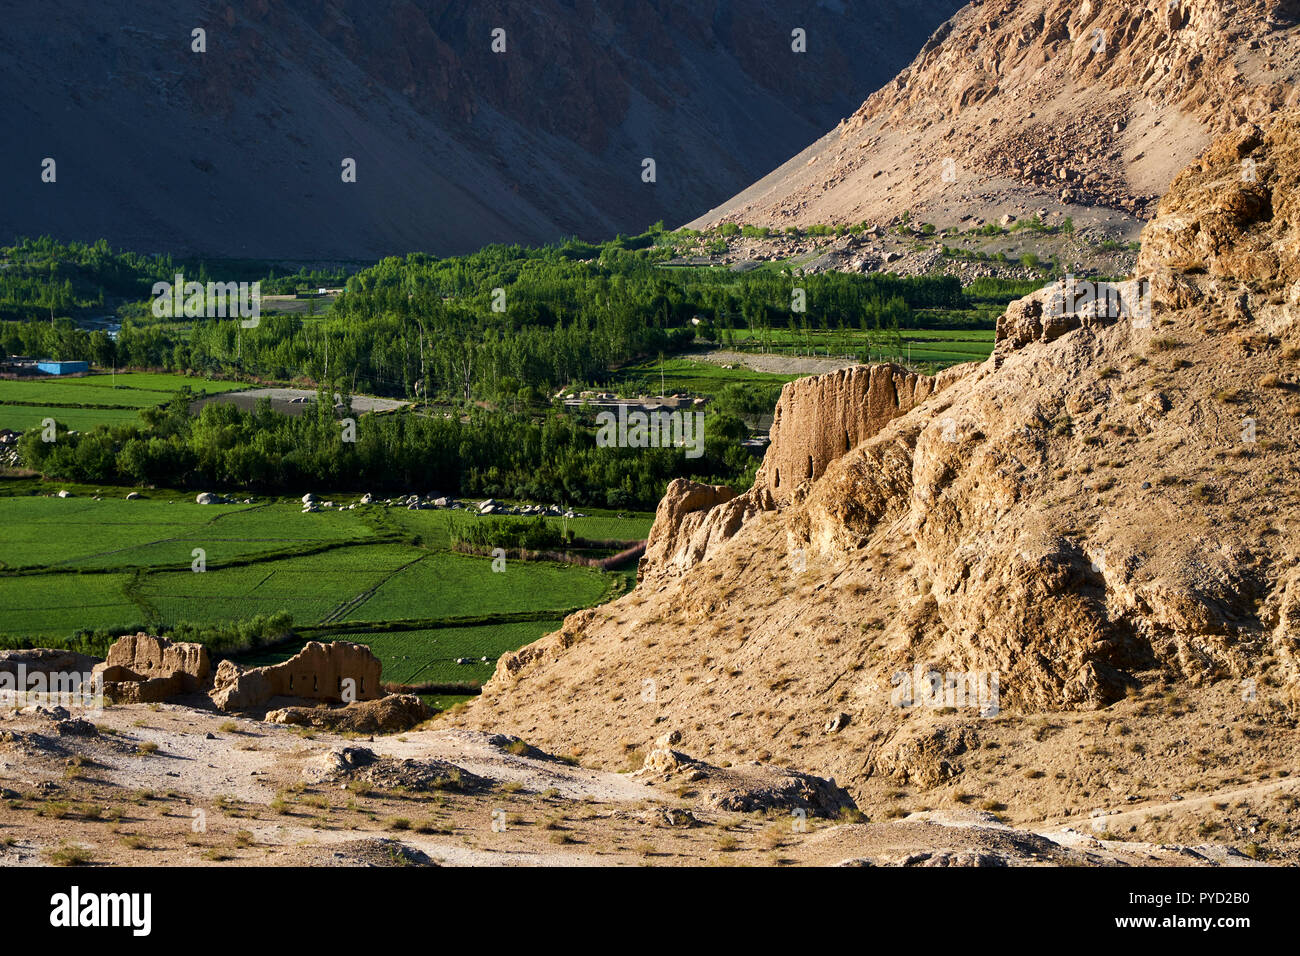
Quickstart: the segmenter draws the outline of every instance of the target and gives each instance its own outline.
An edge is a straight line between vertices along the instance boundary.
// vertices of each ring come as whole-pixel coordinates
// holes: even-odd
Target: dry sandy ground
[[[0,713],[0,865],[80,864],[308,865],[959,865],[1254,864],[1242,854],[1218,845],[1168,846],[1103,838],[1128,818],[1108,816],[1106,827],[1051,824],[1031,829],[1010,828],[992,813],[958,807],[873,823],[853,812],[836,819],[800,818],[781,809],[745,813],[711,810],[700,785],[653,785],[643,777],[588,769],[550,757],[512,738],[426,725],[428,729],[379,738],[348,739],[168,704],[111,706],[94,718],[97,735],[61,734],[55,720],[32,709]],[[368,776],[341,764],[360,747],[374,753],[386,776]]]
[[[196,401],[190,408],[195,413],[210,402],[223,402],[233,404],[245,411],[251,411],[260,398],[270,398],[274,410],[285,414],[298,415],[316,407],[318,394],[315,390],[297,388],[265,387],[225,393]],[[352,411],[358,414],[377,411],[389,411],[410,405],[407,401],[366,396],[354,395],[352,399]],[[294,399],[307,399],[307,402],[293,402]]]

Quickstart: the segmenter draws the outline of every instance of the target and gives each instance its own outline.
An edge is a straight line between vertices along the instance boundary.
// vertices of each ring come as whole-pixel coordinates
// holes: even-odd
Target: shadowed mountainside
[[[594,240],[690,217],[741,188],[834,122],[900,68],[933,28],[957,7],[955,0],[875,0],[857,5],[754,0],[660,3],[543,0],[530,4],[429,0],[377,4],[348,0],[138,2],[122,13],[111,5],[75,0],[52,7],[29,4],[7,12],[0,40],[0,83],[7,114],[7,148],[0,153],[0,236],[46,233],[149,251],[235,256],[362,259],[421,250],[443,255],[473,251],[487,242],[540,243],[571,234]],[[357,183],[341,183],[342,158],[357,160]],[[39,181],[44,157],[57,160],[57,183]],[[806,29],[808,53],[791,52],[791,30]],[[191,30],[206,29],[207,53],[191,53]],[[645,156],[657,160],[657,183],[640,180]],[[492,30],[505,29],[506,52],[491,52]]]

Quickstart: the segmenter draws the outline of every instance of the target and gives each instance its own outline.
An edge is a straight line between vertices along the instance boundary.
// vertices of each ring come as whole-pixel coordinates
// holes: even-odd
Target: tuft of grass
[[[93,862],[92,852],[86,848],[65,843],[58,848],[47,853],[48,862],[54,866],[66,867],[87,865]]]

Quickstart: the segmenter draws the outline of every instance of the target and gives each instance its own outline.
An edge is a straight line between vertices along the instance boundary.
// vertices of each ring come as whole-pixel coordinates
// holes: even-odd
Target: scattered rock
[[[60,736],[94,737],[98,735],[98,730],[95,724],[85,719],[74,718],[57,721],[54,728]]]
[[[417,696],[409,694],[394,694],[375,700],[354,702],[341,708],[315,707],[290,707],[267,712],[265,719],[269,722],[307,726],[341,732],[390,734],[408,730],[433,716],[433,711]]]

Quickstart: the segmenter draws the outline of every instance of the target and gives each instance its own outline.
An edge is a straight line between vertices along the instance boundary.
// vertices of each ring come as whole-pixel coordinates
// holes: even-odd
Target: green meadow
[[[113,425],[138,421],[139,410],[164,404],[177,392],[187,387],[196,393],[214,394],[248,387],[241,384],[178,374],[132,372],[119,374],[103,373],[71,378],[0,380],[0,427],[21,431],[41,426],[46,417],[74,430],[87,430],[102,424]]]
[[[247,504],[201,506],[175,492],[144,492],[140,500],[125,500],[125,489],[107,489],[96,501],[91,489],[76,487],[72,497],[55,497],[56,486],[6,479],[0,487],[0,595],[0,645],[67,646],[79,632],[141,628],[164,632],[175,626],[218,627],[285,612],[291,617],[293,636],[284,646],[253,648],[249,660],[289,656],[305,639],[350,640],[370,644],[383,663],[385,680],[392,683],[480,683],[489,676],[498,656],[555,629],[565,614],[612,598],[626,586],[626,575],[558,562],[506,559],[503,570],[494,570],[492,559],[450,550],[450,520],[492,522],[497,518],[373,505],[303,514],[297,501],[260,500]],[[602,541],[638,541],[647,535],[652,515],[609,512],[567,521],[576,535]]]

